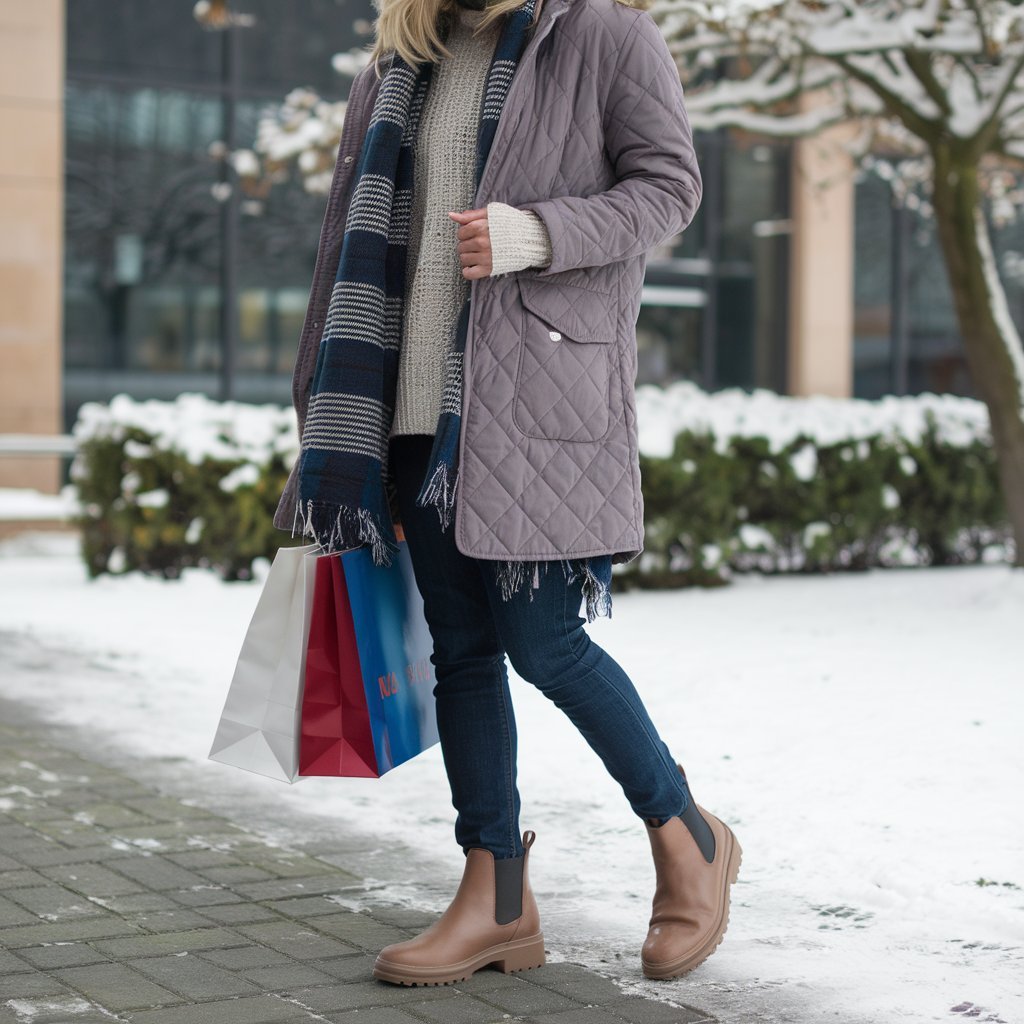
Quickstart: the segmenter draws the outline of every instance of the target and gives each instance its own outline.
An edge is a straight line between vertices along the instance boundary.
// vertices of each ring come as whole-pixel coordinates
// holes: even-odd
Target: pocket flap
[[[552,282],[519,274],[518,281],[523,305],[543,321],[573,341],[606,343],[615,339],[617,323],[616,304],[612,293],[563,282]]]

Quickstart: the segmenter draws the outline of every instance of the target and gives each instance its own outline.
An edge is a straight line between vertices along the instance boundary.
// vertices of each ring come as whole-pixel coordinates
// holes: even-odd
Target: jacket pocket
[[[552,440],[593,442],[601,440],[612,426],[610,401],[617,319],[615,294],[560,281],[556,283],[521,274],[516,276],[522,305],[520,345],[512,412],[513,423],[524,435]]]

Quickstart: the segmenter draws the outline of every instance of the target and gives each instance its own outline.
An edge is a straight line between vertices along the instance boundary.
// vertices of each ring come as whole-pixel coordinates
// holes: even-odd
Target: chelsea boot
[[[546,961],[537,905],[529,883],[527,864],[529,850],[535,839],[535,832],[527,830],[523,835],[524,852],[520,857],[496,859],[490,850],[474,847],[467,850],[463,876],[453,900],[438,920],[414,938],[386,946],[379,953],[373,966],[373,977],[401,985],[442,985],[464,980],[480,968],[493,964],[504,973],[539,967]]]
[[[730,885],[737,880],[742,850],[732,830],[717,817],[695,803],[692,794],[683,815],[670,817],[658,828],[645,820],[656,871],[656,885],[648,934],[640,952],[644,976],[654,979],[671,979],[689,971],[711,956],[727,929],[730,900]],[[676,765],[685,779],[682,765]]]

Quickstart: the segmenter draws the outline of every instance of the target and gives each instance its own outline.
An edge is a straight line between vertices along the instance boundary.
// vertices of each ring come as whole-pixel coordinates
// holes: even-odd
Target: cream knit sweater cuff
[[[550,237],[542,219],[532,211],[527,211],[499,202],[491,202],[486,205],[492,257],[492,267],[491,276],[507,273],[535,266],[542,267],[550,264],[552,256]]]

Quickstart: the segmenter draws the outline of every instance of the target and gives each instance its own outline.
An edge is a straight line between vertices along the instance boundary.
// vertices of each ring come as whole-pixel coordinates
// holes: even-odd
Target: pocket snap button
[[[346,163],[350,163],[354,160],[352,155],[346,155],[344,158],[344,162]]]
[[[560,340],[562,336],[559,332],[555,331],[550,331],[549,336],[551,340],[556,341]]]

